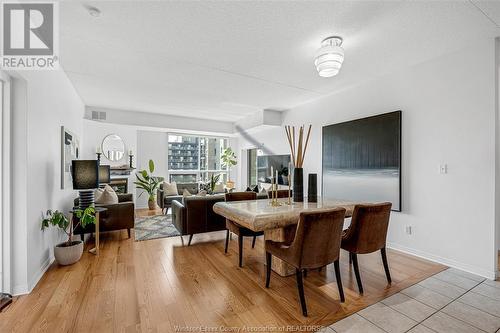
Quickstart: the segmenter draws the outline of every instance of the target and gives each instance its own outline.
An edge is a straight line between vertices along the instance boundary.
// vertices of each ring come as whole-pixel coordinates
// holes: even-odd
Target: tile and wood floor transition
[[[307,319],[301,315],[294,277],[283,278],[273,273],[270,290],[264,287],[264,255],[262,239],[259,239],[255,249],[251,249],[251,238],[245,242],[244,268],[237,268],[237,242],[231,240],[229,254],[224,254],[225,231],[194,236],[191,247],[182,246],[181,237],[135,242],[127,237],[126,231],[101,234],[101,254],[97,258],[86,251],[79,263],[62,268],[53,263],[31,294],[14,298],[13,304],[0,315],[0,332],[31,332],[35,331],[56,332],[174,332],[176,327],[195,326],[218,327],[267,327],[269,331],[291,325],[322,325],[324,332],[442,332],[474,332],[482,330],[493,332],[500,322],[500,285],[471,275],[395,251],[387,251],[394,283],[388,287],[379,254],[360,255],[360,267],[365,290],[365,296],[358,296],[354,273],[349,266],[347,253],[343,252],[341,258],[341,272],[347,301],[343,304],[339,303],[333,266],[322,272],[310,272],[305,280],[305,290],[309,313]]]

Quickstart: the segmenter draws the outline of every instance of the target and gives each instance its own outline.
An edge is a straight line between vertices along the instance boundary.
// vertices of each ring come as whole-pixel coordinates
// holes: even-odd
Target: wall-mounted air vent
[[[102,111],[92,111],[91,114],[91,119],[94,120],[98,121],[102,121],[106,120],[106,112]]]

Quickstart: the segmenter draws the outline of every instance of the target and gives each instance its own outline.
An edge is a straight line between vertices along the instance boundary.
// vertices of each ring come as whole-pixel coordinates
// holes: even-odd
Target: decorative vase
[[[83,242],[79,240],[80,241],[72,241],[68,246],[66,242],[58,244],[54,247],[54,256],[57,262],[61,265],[70,265],[75,263],[79,261],[83,253]]]
[[[148,204],[149,210],[155,210],[156,208],[156,201],[154,200],[148,200]]]
[[[293,174],[293,191],[292,189],[293,196],[293,201],[296,202],[303,202],[304,195],[303,194],[303,168],[295,168]]]
[[[317,202],[317,174],[315,173],[310,173],[308,176],[308,202]]]

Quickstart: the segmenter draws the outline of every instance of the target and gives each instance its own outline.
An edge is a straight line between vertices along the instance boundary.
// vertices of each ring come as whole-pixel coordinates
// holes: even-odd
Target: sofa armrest
[[[103,212],[100,221],[101,224],[100,229],[106,231],[112,230],[129,229],[134,228],[135,212],[135,207],[133,201],[123,202],[115,204],[101,205],[97,205],[100,207],[107,208],[107,211]]]
[[[160,208],[163,209],[165,208],[164,197],[164,190],[160,188],[160,189],[157,190],[157,203]]]
[[[187,233],[186,228],[186,210],[185,206],[181,202],[177,200],[173,200],[171,205],[172,213],[172,221],[176,228],[181,234],[181,235],[185,235]]]
[[[133,195],[131,193],[128,193],[124,194],[117,194],[118,198],[118,202],[120,203],[125,202],[132,202],[133,200]]]

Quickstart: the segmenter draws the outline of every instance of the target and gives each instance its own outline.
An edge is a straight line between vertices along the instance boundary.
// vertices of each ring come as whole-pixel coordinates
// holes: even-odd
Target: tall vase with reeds
[[[304,126],[300,126],[298,130],[298,137],[296,141],[296,135],[295,126],[285,126],[286,135],[290,146],[292,158],[292,162],[294,166],[293,179],[293,202],[304,202],[303,173],[303,165],[308,144],[310,138],[310,134],[312,125],[309,125],[306,138],[305,133]]]

